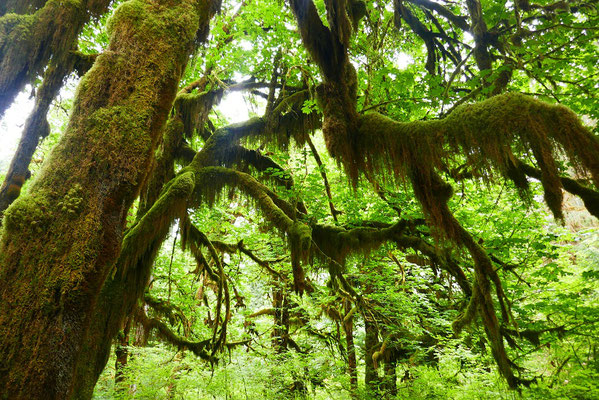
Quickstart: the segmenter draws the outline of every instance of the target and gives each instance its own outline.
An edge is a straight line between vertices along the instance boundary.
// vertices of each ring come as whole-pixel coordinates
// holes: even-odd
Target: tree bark
[[[115,387],[117,392],[123,392],[125,389],[124,383],[126,379],[124,370],[128,362],[128,357],[129,335],[131,319],[128,319],[123,330],[119,332],[116,339],[115,354],[116,358],[115,365]]]
[[[342,322],[345,335],[346,341],[348,364],[348,373],[350,377],[350,393],[353,398],[357,398],[358,383],[357,370],[357,363],[353,332],[353,316],[348,316],[351,311],[351,303],[345,300],[345,317]]]
[[[375,367],[373,356],[379,344],[378,336],[378,332],[374,323],[368,316],[365,316],[365,389],[371,396],[378,392],[380,381],[377,370]]]
[[[289,329],[289,313],[287,297],[283,289],[275,287],[272,292],[273,300],[273,306],[274,312],[273,321],[275,326],[272,335],[272,340],[273,348],[278,355],[287,351],[289,345],[288,341]]]
[[[94,66],[81,82],[69,126],[27,193],[18,198],[6,212],[0,245],[0,398],[23,399],[41,398],[52,399],[90,398],[97,378],[95,374],[84,374],[80,371],[95,371],[87,366],[103,356],[117,330],[105,335],[106,327],[98,324],[100,316],[116,315],[121,322],[123,317],[118,309],[100,309],[108,297],[98,298],[118,256],[127,212],[136,196],[149,166],[161,131],[173,101],[179,81],[200,28],[204,28],[213,11],[213,5],[200,0],[168,1],[132,0],[120,6],[111,23],[111,43],[107,51],[99,56]],[[109,295],[120,294],[108,287]]]

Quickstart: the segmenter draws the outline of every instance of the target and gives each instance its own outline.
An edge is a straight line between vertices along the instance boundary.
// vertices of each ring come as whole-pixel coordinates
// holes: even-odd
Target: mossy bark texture
[[[92,342],[110,341],[92,319],[101,289],[119,254],[126,213],[136,196],[150,164],[160,134],[176,93],[177,85],[200,30],[204,28],[213,10],[210,2],[195,0],[171,1],[130,0],[118,9],[109,25],[111,43],[82,81],[78,90],[69,126],[31,186],[29,192],[18,198],[6,212],[0,242],[0,398],[21,399],[61,399],[90,397],[97,375],[75,372],[87,369],[90,353],[81,353]]]

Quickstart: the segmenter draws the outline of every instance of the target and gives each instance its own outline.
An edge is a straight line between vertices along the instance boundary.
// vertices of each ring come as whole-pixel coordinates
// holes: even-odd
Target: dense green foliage
[[[470,192],[483,191],[472,195],[461,195],[459,217],[494,255],[518,266],[517,271],[502,273],[522,331],[529,329],[564,328],[542,335],[540,344],[523,343],[515,350],[519,362],[538,382],[523,390],[522,397],[532,399],[593,399],[599,396],[596,342],[599,313],[597,302],[598,228],[581,213],[567,214],[573,224],[566,228],[555,225],[545,208],[536,204],[527,208],[521,204],[513,187],[470,187]],[[229,342],[251,341],[226,351],[217,365],[211,365],[188,352],[163,344],[157,337],[144,347],[132,346],[122,393],[114,382],[114,358],[110,361],[98,384],[94,398],[167,398],[172,391],[176,398],[302,398],[291,390],[298,379],[309,388],[307,398],[324,399],[346,399],[350,387],[338,324],[326,314],[328,309],[341,306],[340,298],[327,289],[328,273],[316,265],[308,272],[319,289],[306,297],[293,296],[291,330],[301,350],[279,355],[272,348],[273,321],[270,315],[252,317],[252,313],[272,307],[271,292],[278,284],[269,273],[240,252],[224,256],[226,272],[237,292],[233,301],[235,313],[228,329]],[[408,352],[398,365],[398,377],[410,377],[398,383],[398,399],[517,399],[519,394],[510,392],[495,370],[481,329],[474,326],[457,339],[450,330],[461,295],[454,282],[449,289],[446,274],[433,270],[412,252],[400,253],[391,245],[350,259],[346,274],[381,314],[386,332],[401,332],[400,343]],[[184,319],[174,318],[172,329],[197,341],[211,336],[205,321],[211,310],[198,296],[208,291],[209,306],[214,304],[213,286],[203,275],[198,276],[195,261],[173,244],[178,236],[175,227],[156,262],[150,293],[180,308]],[[196,211],[194,218],[210,237],[234,244],[240,240],[262,260],[278,260],[270,266],[281,273],[288,273],[285,245],[256,224],[262,217],[237,198],[226,198],[221,205]],[[336,207],[348,211],[343,217],[351,224],[366,220],[384,222],[393,216],[393,210],[369,191],[353,192],[328,158],[323,156],[327,164]],[[297,189],[321,218],[327,219],[328,206],[318,168],[301,150],[293,157],[280,159],[296,178]],[[357,319],[355,336],[359,362],[359,378],[363,381],[364,323]],[[419,215],[418,206],[412,202],[412,207],[403,208],[406,215]],[[360,398],[379,398],[367,393],[361,382]],[[431,335],[430,342],[421,342],[422,335]],[[398,198],[402,205],[410,204],[410,200]],[[394,254],[399,263],[389,257]]]
[[[296,9],[298,1],[224,1],[206,39],[191,56],[146,178],[140,178],[140,195],[128,212],[120,256],[110,271],[102,296],[146,264],[149,283],[120,290],[143,293],[122,322],[108,361],[92,396],[97,399],[303,399],[599,399],[599,214],[597,134],[599,83],[597,2],[466,1],[462,2],[415,0],[377,2],[314,0],[326,30],[346,41],[350,71],[342,69],[342,83],[356,92],[355,111],[339,107],[330,60],[320,58]],[[78,47],[81,57],[110,54],[114,10],[141,24],[136,6],[154,10],[143,0],[113,2],[111,10],[82,27]],[[120,169],[111,175],[125,174],[132,157],[144,157],[151,145],[134,106],[117,112],[131,122],[113,146],[103,148],[108,158],[118,156]],[[75,93],[67,89],[49,113],[50,131],[32,159],[46,160],[68,127]],[[7,210],[4,226],[28,222],[42,206],[30,203],[20,216],[17,205]],[[139,155],[121,151],[135,136],[149,141]],[[332,122],[351,120],[355,112],[358,139]],[[116,81],[121,81],[117,65],[95,63]],[[350,27],[335,19],[334,6],[341,3]],[[151,79],[143,88],[140,102],[151,98],[155,90]],[[481,298],[490,298],[496,333]],[[493,271],[481,272],[479,254],[488,259]],[[169,53],[150,63],[159,72]],[[64,209],[78,208],[65,196]],[[38,176],[37,163],[29,171]]]

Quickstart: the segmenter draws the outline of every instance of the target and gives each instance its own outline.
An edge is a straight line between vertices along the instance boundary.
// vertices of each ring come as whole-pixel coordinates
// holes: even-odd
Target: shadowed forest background
[[[0,5],[0,119],[0,320],[0,399],[599,399],[599,1],[359,0],[4,0]]]

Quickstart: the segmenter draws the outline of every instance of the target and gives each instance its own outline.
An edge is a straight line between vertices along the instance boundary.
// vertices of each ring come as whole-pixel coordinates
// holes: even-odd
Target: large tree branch
[[[467,7],[471,18],[471,29],[474,35],[475,45],[474,52],[474,56],[480,71],[488,70],[492,70],[492,60],[487,47],[488,37],[488,29],[483,17],[481,4],[479,0],[466,0]]]
[[[539,166],[546,202],[556,217],[561,218],[562,186],[556,161],[558,152],[563,151],[578,169],[588,171],[591,175],[595,184],[599,184],[599,142],[580,122],[574,113],[565,107],[550,105],[519,94],[507,94],[494,97],[479,103],[459,107],[444,119],[440,120],[399,123],[373,113],[360,116],[360,134],[354,152],[361,151],[359,160],[343,160],[359,165],[362,170],[392,173],[398,176],[418,178],[419,185],[428,187],[427,192],[434,184],[427,172],[417,172],[421,170],[443,170],[445,165],[451,164],[456,153],[464,155],[475,176],[490,180],[498,173],[513,182],[523,190],[527,190],[527,181],[515,166],[515,157],[513,151],[523,152],[530,148]]]
[[[164,341],[175,346],[179,349],[189,350],[199,357],[207,361],[215,361],[208,351],[210,348],[210,339],[206,339],[198,342],[194,342],[179,336],[172,331],[165,323],[156,318],[150,318],[141,310],[139,308],[135,315],[135,320],[143,326],[145,331],[149,334],[150,332],[155,331],[158,337]]]
[[[396,19],[398,21],[399,16],[401,16],[415,33],[424,41],[427,49],[426,69],[431,75],[435,74],[435,70],[437,61],[436,56],[436,48],[432,32],[406,7],[403,4],[400,0],[394,0]],[[396,25],[398,25],[397,21]]]
[[[599,192],[588,188],[582,185],[575,180],[567,177],[560,177],[560,180],[564,189],[570,193],[575,195],[581,198],[586,208],[591,214],[597,218],[599,218]],[[518,163],[518,168],[527,175],[536,179],[542,179],[542,171],[520,161]]]
[[[24,89],[25,85],[34,81],[52,59],[55,65],[63,64],[71,51],[75,46],[80,31],[92,15],[98,15],[105,12],[110,2],[109,0],[100,0],[76,2],[65,2],[58,0],[48,0],[44,6],[31,15],[6,14],[0,17],[0,118],[18,93]],[[41,2],[37,2],[34,6],[41,6]],[[5,6],[11,7],[10,3]]]
[[[442,16],[464,31],[469,31],[470,27],[467,22],[466,17],[456,15],[451,11],[439,3],[429,0],[407,0],[411,3],[438,13],[438,14]]]
[[[295,14],[304,44],[308,51],[315,60],[321,69],[326,79],[334,80],[339,78],[340,65],[342,67],[346,60],[346,50],[334,33],[324,25],[312,0],[290,0],[290,4],[293,12]],[[345,10],[337,10],[343,13]]]

